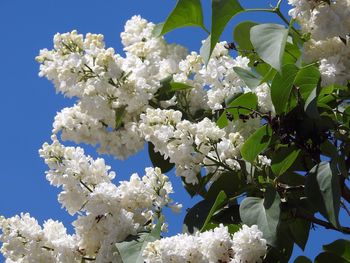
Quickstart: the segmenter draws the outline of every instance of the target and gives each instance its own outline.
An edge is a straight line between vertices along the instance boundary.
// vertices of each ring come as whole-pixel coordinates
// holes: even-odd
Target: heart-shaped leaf
[[[251,28],[250,33],[250,39],[253,46],[255,50],[261,58],[263,60],[269,64],[278,71],[281,71],[282,61],[288,36],[289,30],[283,26],[278,24],[260,24]]]

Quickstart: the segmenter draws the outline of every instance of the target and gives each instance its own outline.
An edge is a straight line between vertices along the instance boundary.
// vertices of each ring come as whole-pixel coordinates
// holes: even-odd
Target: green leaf
[[[295,83],[294,84],[298,87],[302,98],[305,100],[307,99],[312,91],[317,85],[319,81],[320,77],[320,73],[317,67],[315,66],[306,66],[308,67],[301,68],[298,73],[295,79]]]
[[[238,51],[239,54],[246,57],[250,60],[249,66],[252,68],[262,76],[265,78],[260,83],[270,81],[270,77],[274,75],[276,71],[267,63],[261,61],[258,55],[255,51],[253,46],[250,40],[250,29],[254,26],[258,24],[251,21],[245,21],[238,24],[235,28],[233,34],[234,39],[237,45]]]
[[[295,64],[302,60],[298,59],[300,58],[301,54],[300,48],[296,45],[287,41],[283,58],[283,64],[287,64],[290,63]]]
[[[254,49],[254,48],[250,40],[250,29],[254,26],[258,24],[252,21],[245,21],[240,23],[234,28],[233,35],[233,37],[239,48],[243,51],[250,51]]]
[[[338,240],[337,240],[332,243],[323,246],[323,249],[328,252],[333,253],[349,261],[350,261],[350,240],[340,239]]]
[[[161,35],[161,32],[163,28],[164,24],[164,22],[163,22],[156,24],[152,32],[152,34],[156,37]]]
[[[337,148],[333,143],[328,140],[326,140],[320,145],[320,149],[323,155],[328,156],[334,158],[336,158],[338,156],[338,152]]]
[[[149,156],[151,160],[154,167],[159,167],[163,173],[169,172],[174,166],[174,163],[170,163],[169,158],[168,159],[164,159],[164,155],[163,157],[159,152],[155,152],[154,147],[154,146],[150,141],[148,144],[148,150]]]
[[[222,223],[222,224],[226,225],[235,224],[233,225],[241,224],[242,221],[241,220],[239,212],[239,205],[237,204],[230,204],[229,202],[229,204],[213,215],[211,221],[216,223],[218,224]]]
[[[198,173],[197,176],[198,182],[197,184],[187,183],[184,177],[181,177],[182,183],[185,189],[191,197],[194,197],[196,195],[198,195],[205,196],[207,193],[205,186],[205,181],[204,183],[205,177],[201,177],[201,173]]]
[[[228,232],[231,234],[233,234],[237,232],[241,229],[241,226],[238,224],[230,224],[226,227],[228,227]]]
[[[205,41],[204,40],[200,49],[200,55],[206,63],[209,61],[211,53],[210,48],[210,46],[211,36],[209,35]]]
[[[297,158],[300,152],[300,150],[295,147],[282,147],[277,150],[273,156],[272,161],[271,168],[273,172],[276,176],[279,176],[286,172],[288,169],[294,162]]]
[[[193,87],[187,84],[178,82],[170,82],[171,90],[173,91],[177,91],[186,90],[193,89]]]
[[[201,232],[203,232],[209,229],[208,226],[213,215],[219,208],[221,208],[227,199],[227,197],[224,191],[221,191],[218,195],[213,205],[210,210],[204,223],[200,231]]]
[[[183,230],[184,233],[188,233],[192,234],[198,231],[202,228],[211,209],[215,201],[214,199],[210,200],[205,199],[199,202],[190,209],[188,211],[184,219]]]
[[[216,122],[217,126],[222,129],[223,128],[227,126],[228,124],[228,120],[226,115],[227,111],[224,111],[220,116]]]
[[[312,261],[306,257],[304,256],[300,256],[296,258],[294,262],[295,263],[312,263]]]
[[[253,162],[259,154],[265,150],[268,146],[270,142],[272,134],[272,131],[269,125],[264,125],[252,134],[246,141],[243,145],[241,149],[241,154],[242,156],[246,161]]]
[[[288,262],[292,254],[293,249],[294,245],[294,241],[292,235],[291,235],[288,222],[285,221],[285,213],[284,213],[281,208],[279,222],[277,228],[277,240],[275,248],[277,248],[279,252],[280,257],[280,262]]]
[[[258,100],[256,94],[249,92],[248,93],[244,93],[240,95],[232,101],[226,106],[227,111],[231,113],[232,114],[234,119],[238,119],[240,114],[247,115],[245,114],[249,114],[254,110],[256,110],[258,102]]]
[[[158,220],[158,221],[154,229],[150,232],[143,232],[139,233],[135,236],[129,236],[125,241],[115,244],[117,249],[117,253],[121,258],[123,263],[143,263],[144,261],[142,255],[142,253],[146,246],[149,242],[153,242],[160,239],[162,220]]]
[[[315,87],[310,94],[306,101],[304,106],[304,110],[309,117],[313,119],[320,119],[320,115],[318,111],[317,104],[318,93],[319,87]]]
[[[338,255],[331,253],[327,252],[323,252],[316,257],[314,262],[317,263],[329,263],[331,262],[336,263],[349,263],[350,261],[347,260]]]
[[[241,79],[242,79],[249,88],[253,88],[258,86],[261,82],[261,76],[249,70],[243,68],[237,67],[233,67],[233,69],[240,78]]]
[[[310,230],[311,224],[310,222],[299,218],[297,218],[290,222],[289,225],[290,232],[295,243],[303,250],[304,250],[308,239]]]
[[[307,175],[305,188],[307,197],[317,210],[335,226],[339,226],[338,218],[340,206],[340,189],[337,172],[332,172],[336,169],[327,162],[321,162],[312,168]]]
[[[228,125],[228,121],[227,114],[228,113],[232,114],[233,119],[239,119],[240,114],[244,115],[249,114],[254,110],[256,110],[258,102],[256,94],[249,92],[248,93],[244,93],[239,95],[232,100],[228,100],[231,102],[227,102],[226,108],[228,108],[226,110],[222,112],[216,123],[217,124],[219,128],[223,128],[227,126]]]
[[[222,33],[227,24],[231,19],[234,16],[238,13],[244,10],[237,0],[212,0],[212,20],[210,40],[210,48],[205,51],[209,52],[203,57],[206,63],[208,62],[211,55],[216,45],[219,40]]]
[[[298,72],[298,68],[293,64],[287,64],[282,67],[282,73],[280,74],[276,74],[272,82],[271,87],[271,98],[277,114],[283,113],[285,110],[287,106],[287,102],[288,102],[295,78],[296,77]]]
[[[164,34],[173,30],[177,28],[192,26],[196,26],[200,27],[204,29],[202,8],[200,0],[178,0],[177,4],[168,17],[164,23],[161,31],[160,35],[164,35]]]
[[[280,199],[278,194],[273,188],[268,188],[266,192],[264,198],[252,197],[247,197],[241,202],[240,209],[240,215],[243,223],[249,226],[253,225],[257,225],[263,233],[263,236],[267,241],[269,245],[276,246],[277,236],[277,228],[280,216]]]
[[[217,197],[220,192],[220,191],[224,191],[227,196],[230,197],[236,196],[242,193],[244,190],[245,183],[243,178],[242,178],[241,174],[237,173],[230,172],[226,172],[226,173],[221,174],[219,178],[216,180],[214,182],[210,187],[207,193],[206,198],[207,199],[213,199]]]
[[[172,98],[174,96],[175,92],[173,91],[172,90],[170,83],[172,82],[172,78],[171,76],[166,78],[160,81],[160,85],[161,85],[157,92],[156,96],[158,100],[168,100]]]
[[[120,127],[123,121],[123,118],[125,114],[125,111],[126,107],[122,106],[124,107],[117,108],[115,111],[115,127],[116,129]]]
[[[255,26],[251,28],[250,33],[250,39],[255,50],[263,60],[269,64],[278,71],[281,71],[282,60],[284,52],[289,31],[284,26],[276,24],[261,24]]]
[[[273,68],[269,66],[269,68],[268,72],[264,74],[262,79],[261,80],[260,84],[265,83],[265,82],[270,83],[277,73],[277,71]]]

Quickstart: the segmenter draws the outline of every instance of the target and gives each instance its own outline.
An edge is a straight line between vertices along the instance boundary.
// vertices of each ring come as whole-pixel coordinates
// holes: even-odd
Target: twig
[[[331,229],[342,233],[349,234],[350,234],[350,228],[346,227],[342,227],[338,228],[334,226],[330,223],[314,217],[313,215],[309,214],[303,213],[299,210],[295,209],[293,214],[294,216],[295,217],[303,219],[315,224],[325,227],[327,229]]]
[[[344,203],[342,200],[340,203],[341,205],[344,209],[348,215],[349,217],[350,215],[350,211]]]

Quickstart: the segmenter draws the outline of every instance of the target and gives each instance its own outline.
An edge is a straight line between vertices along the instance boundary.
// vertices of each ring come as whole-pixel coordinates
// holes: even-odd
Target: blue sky
[[[156,23],[163,21],[175,4],[174,0],[163,1],[159,0],[131,0],[127,1],[113,0],[94,1],[90,0],[37,0],[33,1],[19,0],[0,0],[0,55],[1,61],[0,65],[1,87],[0,118],[1,122],[0,135],[1,144],[0,159],[1,170],[0,201],[0,214],[7,217],[24,212],[28,212],[42,223],[46,219],[51,218],[63,221],[68,228],[73,218],[60,208],[56,197],[59,189],[51,187],[45,178],[46,167],[38,154],[38,150],[44,142],[50,140],[53,119],[56,113],[64,107],[73,105],[74,101],[56,94],[52,84],[46,80],[38,77],[38,65],[34,59],[41,48],[52,48],[52,37],[57,32],[66,32],[75,29],[84,34],[88,32],[104,34],[107,45],[115,48],[118,53],[122,53],[119,35],[123,28],[125,21],[135,14],[139,14],[145,18]],[[112,158],[106,157],[107,163],[111,165],[117,173],[117,180],[125,180],[133,171],[143,175],[144,167],[151,165],[145,150],[139,154],[125,161],[118,161]],[[181,43],[191,50],[199,50],[201,40],[207,35],[199,29],[191,28],[178,30],[166,36],[169,42]],[[320,227],[317,232],[312,233],[305,255],[312,257],[320,251],[322,243],[326,243],[340,237],[338,233],[330,231],[321,231]],[[265,21],[278,22],[277,18],[270,14],[250,14],[233,19],[221,40],[232,40],[232,26],[239,21],[245,19],[261,22]],[[184,209],[189,207],[196,202],[188,198],[182,187],[178,178],[174,178],[175,191],[174,200],[184,203]],[[170,233],[173,234],[181,231],[182,214],[170,219]],[[268,1],[254,0],[241,0],[244,6],[257,7]],[[206,25],[210,23],[210,0],[204,0]],[[92,148],[86,147],[88,154],[95,155]],[[297,248],[295,255],[302,253]]]

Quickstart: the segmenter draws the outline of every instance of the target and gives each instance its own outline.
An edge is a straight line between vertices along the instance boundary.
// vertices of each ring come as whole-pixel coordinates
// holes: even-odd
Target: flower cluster
[[[173,75],[174,81],[188,84],[194,87],[189,97],[190,113],[194,113],[196,110],[209,108],[213,111],[223,109],[225,101],[239,94],[252,91],[257,95],[259,103],[259,107],[262,112],[274,112],[274,110],[270,96],[270,92],[266,84],[264,84],[252,89],[248,88],[236,73],[233,68],[238,67],[248,70],[250,69],[248,65],[249,59],[245,57],[239,56],[235,58],[231,57],[226,46],[227,42],[220,42],[215,47],[211,57],[206,65],[201,56],[194,51],[179,63],[179,73]]]
[[[50,220],[45,222],[43,228],[39,226],[37,221],[28,214],[24,214],[7,219],[1,218],[0,226],[3,232],[0,239],[4,243],[1,250],[5,257],[17,262],[79,262],[84,258],[89,258],[101,263],[110,262],[115,262],[113,255],[113,245],[117,242],[123,241],[129,234],[135,234],[139,231],[151,228],[165,206],[169,206],[175,210],[182,207],[177,204],[173,204],[169,196],[173,191],[172,186],[167,176],[161,173],[160,168],[146,168],[146,174],[141,179],[137,174],[133,174],[129,181],[122,181],[118,187],[111,180],[115,177],[115,172],[109,172],[110,167],[105,165],[104,160],[99,158],[95,160],[85,155],[82,148],[63,147],[54,135],[52,144],[45,143],[40,151],[41,156],[49,167],[47,178],[52,185],[63,188],[58,197],[59,202],[71,214],[79,213],[77,219],[72,223],[75,229],[75,235],[67,235],[66,230],[61,223]]]
[[[2,251],[8,262],[53,262],[66,263],[93,260],[100,263],[120,261],[115,254],[114,244],[125,240],[127,236],[151,229],[160,217],[164,206],[177,212],[182,206],[173,202],[169,195],[173,192],[172,184],[159,168],[146,168],[144,177],[132,174],[129,181],[123,181],[117,186],[112,181],[116,175],[102,158],[94,159],[84,153],[84,149],[77,147],[66,147],[59,142],[56,135],[61,133],[61,139],[98,146],[99,153],[106,153],[122,160],[142,149],[145,141],[152,142],[155,150],[175,164],[177,175],[183,177],[187,184],[196,184],[204,169],[212,182],[225,172],[241,170],[240,149],[244,142],[261,124],[261,114],[275,115],[267,83],[248,88],[235,71],[236,66],[250,71],[247,58],[240,56],[232,58],[225,46],[226,42],[218,43],[207,65],[201,56],[195,52],[188,53],[184,47],[166,43],[164,38],[153,34],[155,25],[135,15],[126,24],[121,36],[125,56],[116,54],[114,49],[105,47],[102,35],[93,34],[81,35],[76,31],[55,35],[53,50],[42,49],[36,61],[40,62],[40,74],[54,83],[57,92],[77,100],[72,107],[64,108],[56,115],[53,126],[52,143],[45,143],[39,153],[49,168],[45,176],[50,184],[62,189],[58,196],[58,201],[69,214],[77,216],[73,224],[74,234],[68,234],[62,223],[50,219],[41,226],[28,214],[0,219]],[[145,262],[260,262],[266,251],[266,243],[256,225],[250,228],[245,226],[232,237],[227,228],[221,225],[215,229],[192,236],[184,234],[150,243],[144,252]],[[244,119],[229,119],[226,128],[220,128],[216,123],[217,117],[226,110],[227,103],[235,97],[250,92],[255,94],[258,102],[256,114]],[[271,162],[266,156],[258,155],[256,166],[268,166]],[[173,89],[164,85],[181,85],[186,88]]]
[[[262,238],[262,232],[259,231],[256,225],[249,227],[243,224],[242,228],[231,237],[227,227],[221,225],[215,229],[200,233],[195,234],[197,235],[180,234],[172,237],[164,238],[148,244],[143,252],[143,256],[146,263],[166,263],[170,262],[174,263],[191,262],[212,263],[216,262],[237,263],[247,262],[252,263],[257,263],[262,262],[262,259],[266,252],[266,240]]]
[[[335,83],[342,85],[346,84],[350,76],[350,45],[349,40],[350,24],[349,20],[350,12],[350,0],[344,0],[318,1],[314,0],[289,0],[289,3],[295,7],[289,11],[289,15],[298,20],[301,26],[303,33],[310,34],[310,39],[304,45],[305,60],[311,62],[320,61],[319,69],[322,75],[322,84],[327,85]]]
[[[112,48],[106,49],[101,35],[87,34],[85,38],[76,32],[54,35],[54,50],[42,49],[37,59],[41,63],[39,76],[45,76],[54,83],[57,91],[69,97],[77,97],[79,101],[72,107],[63,109],[55,118],[53,133],[62,132],[62,140],[71,140],[77,143],[83,142],[99,146],[99,152],[111,154],[118,158],[124,159],[142,149],[144,143],[142,134],[139,128],[140,114],[144,113],[148,107],[168,108],[175,106],[185,114],[187,119],[197,121],[202,112],[210,109],[214,112],[223,108],[225,101],[239,94],[251,91],[258,95],[259,109],[263,112],[274,112],[269,89],[265,83],[253,89],[249,89],[233,70],[234,66],[248,69],[248,58],[242,57],[232,58],[225,47],[226,42],[219,43],[214,50],[212,58],[206,66],[201,56],[194,52],[186,56],[186,49],[178,45],[167,44],[162,37],[157,37],[152,34],[155,25],[135,15],[125,25],[125,31],[121,33],[122,42],[124,46],[125,57],[116,54]],[[162,80],[171,77],[173,81],[189,85],[191,89],[178,91],[170,98],[163,99],[159,94]]]
[[[147,109],[146,113],[141,115],[141,120],[140,129],[145,139],[150,142],[155,146],[155,150],[159,152],[171,162],[175,164],[177,175],[184,177],[186,183],[194,184],[198,184],[198,175],[203,167],[213,176],[212,180],[217,179],[221,172],[228,171],[236,171],[241,169],[239,161],[241,158],[240,149],[246,138],[260,126],[260,119],[256,118],[245,122],[241,121],[236,121],[224,129],[220,129],[216,124],[209,119],[205,118],[197,123],[193,123],[187,120],[182,120],[182,112],[173,110]],[[270,160],[265,156],[259,156],[256,164],[263,165],[270,165]]]
[[[75,31],[63,34],[56,34],[54,38],[54,50],[41,50],[37,60],[41,63],[39,75],[46,77],[54,83],[57,91],[69,97],[78,97],[78,102],[74,107],[65,109],[56,116],[54,124],[54,133],[62,131],[62,138],[72,140],[78,143],[83,142],[99,146],[100,153],[108,153],[120,158],[125,158],[143,148],[143,141],[137,129],[137,122],[140,114],[148,105],[159,88],[161,80],[176,72],[179,63],[186,53],[186,49],[177,45],[169,45],[160,37],[153,37],[152,32],[155,25],[138,16],[134,16],[125,24],[125,30],[121,35],[126,57],[119,56],[111,47],[106,50],[102,35],[88,34],[84,37]]]
[[[177,175],[184,177],[187,183],[195,184],[198,183],[198,175],[202,167],[206,167],[209,172],[215,172],[219,173],[225,169],[232,170],[239,170],[240,166],[238,160],[240,156],[239,150],[244,141],[241,130],[232,131],[228,133],[223,129],[218,128],[215,123],[206,118],[197,123],[193,123],[187,120],[181,120],[182,116],[180,111],[171,110],[147,109],[146,114],[142,114],[140,128],[146,140],[151,142],[155,146],[155,150],[160,152],[165,158],[169,158],[171,163],[175,163]],[[230,129],[238,129],[240,125],[233,127]],[[255,127],[258,127],[259,122],[257,122]]]

